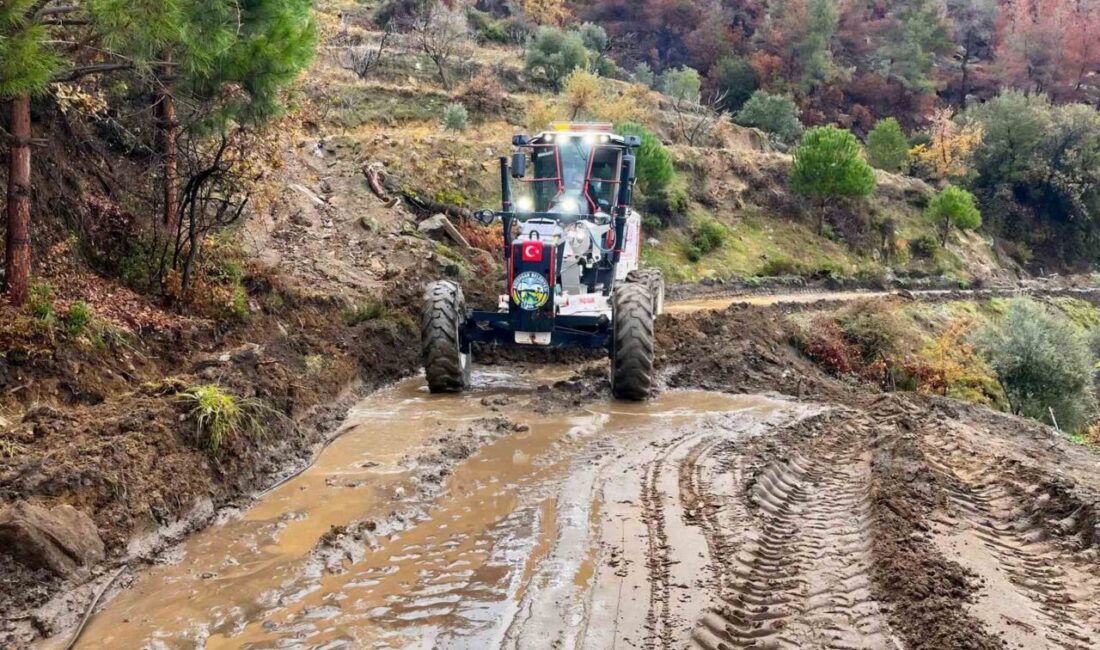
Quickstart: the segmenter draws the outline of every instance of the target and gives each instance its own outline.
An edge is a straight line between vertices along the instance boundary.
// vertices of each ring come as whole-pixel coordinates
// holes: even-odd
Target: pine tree
[[[62,65],[62,60],[45,45],[46,28],[37,22],[33,11],[37,3],[32,0],[11,0],[0,7],[0,96],[10,101],[9,167],[8,174],[5,271],[5,290],[13,304],[20,306],[26,301],[30,271],[30,255],[31,131],[30,96],[44,91],[51,78]]]
[[[839,11],[832,0],[811,0],[808,9],[806,31],[794,48],[801,68],[801,84],[806,89],[812,89],[831,80],[834,75],[831,47],[831,41],[836,31],[839,20]]]
[[[31,95],[45,92],[52,81],[75,81],[87,75],[126,70],[151,83],[157,94],[158,141],[163,159],[165,220],[172,224],[178,204],[175,145],[178,125],[174,97],[185,92],[195,109],[187,117],[196,128],[221,127],[231,120],[245,122],[262,120],[278,112],[281,91],[311,60],[316,38],[308,0],[30,0],[6,0],[0,7],[0,98],[10,102],[12,132],[10,142],[5,288],[13,305],[25,302],[30,272]],[[240,92],[224,93],[229,86],[240,88]]]
[[[805,133],[800,144],[793,152],[794,162],[788,179],[792,191],[812,198],[818,203],[818,232],[823,234],[826,203],[831,199],[866,196],[875,190],[875,180],[873,170],[863,159],[859,142],[851,132],[831,126],[812,128]]]
[[[908,161],[909,151],[908,141],[897,120],[891,117],[878,121],[868,135],[866,146],[868,163],[876,168],[897,173],[905,170]]]
[[[941,245],[946,246],[952,226],[961,230],[974,230],[981,226],[981,214],[976,205],[974,196],[969,192],[953,185],[949,185],[931,200],[927,209],[926,217],[939,229]]]
[[[925,92],[930,92],[934,89],[928,76],[937,53],[946,53],[951,47],[946,26],[938,8],[928,0],[905,0],[898,3],[894,26],[887,33],[887,39],[879,51],[880,56],[887,61],[891,75],[909,87]]]
[[[29,285],[31,261],[30,229],[31,215],[32,124],[31,97],[46,91],[51,82],[57,80],[73,81],[89,74],[132,68],[142,64],[139,56],[121,57],[111,47],[121,43],[138,50],[166,35],[174,5],[170,0],[74,0],[65,4],[54,0],[6,0],[0,8],[0,98],[9,100],[10,107],[9,172],[7,194],[7,217],[5,267],[5,289],[12,304],[19,306],[25,302]],[[78,47],[63,49],[65,43],[80,43]],[[87,52],[94,52],[95,59],[87,59]]]

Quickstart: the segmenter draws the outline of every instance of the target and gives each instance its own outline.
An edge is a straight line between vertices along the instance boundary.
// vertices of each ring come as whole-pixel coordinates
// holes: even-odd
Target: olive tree
[[[772,136],[776,140],[782,143],[789,143],[796,139],[803,130],[797,106],[790,97],[770,94],[762,90],[757,90],[748,99],[737,114],[735,120],[738,124],[758,128]]]
[[[1076,431],[1085,424],[1094,404],[1092,392],[1093,380],[1093,360],[1085,336],[1070,322],[1049,312],[1040,304],[1028,298],[1016,298],[1010,302],[1003,318],[979,331],[976,338],[978,348],[987,359],[1005,393],[1013,413],[1030,417],[1053,424],[1066,431]]]

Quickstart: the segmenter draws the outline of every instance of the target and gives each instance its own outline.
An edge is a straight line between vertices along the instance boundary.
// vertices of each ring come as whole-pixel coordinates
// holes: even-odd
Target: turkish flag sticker
[[[541,242],[534,241],[532,242],[527,242],[522,245],[521,256],[521,262],[542,262],[543,258],[543,246]]]

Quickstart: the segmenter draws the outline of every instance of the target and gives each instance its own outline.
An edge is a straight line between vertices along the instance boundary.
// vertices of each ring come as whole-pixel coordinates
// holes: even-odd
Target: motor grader
[[[469,387],[474,343],[488,343],[511,347],[569,347],[608,350],[612,391],[617,399],[643,400],[653,392],[654,320],[664,308],[664,283],[660,270],[639,268],[642,233],[640,216],[632,207],[639,136],[614,134],[609,124],[558,124],[540,135],[514,135],[512,156],[500,158],[501,210],[479,210],[474,217],[486,226],[501,220],[504,240],[503,257],[507,275],[506,286],[495,311],[468,310],[459,284],[445,279],[427,284],[423,303],[421,355],[429,389],[433,392],[460,392]]]

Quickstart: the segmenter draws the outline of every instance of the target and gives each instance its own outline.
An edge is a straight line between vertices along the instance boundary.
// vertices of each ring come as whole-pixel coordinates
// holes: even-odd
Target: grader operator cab
[[[510,346],[578,347],[608,350],[613,394],[620,399],[644,400],[653,389],[654,318],[663,311],[664,283],[659,269],[640,269],[641,217],[632,207],[638,137],[614,135],[609,124],[560,124],[536,136],[518,135],[513,138],[515,153],[500,160],[502,202],[501,211],[482,210],[474,216],[485,225],[502,220],[507,285],[495,311],[467,311],[461,287],[448,280],[431,282],[425,290],[422,324],[422,360],[431,392],[459,392],[469,387],[473,343],[478,342]]]

